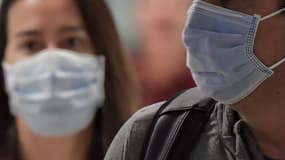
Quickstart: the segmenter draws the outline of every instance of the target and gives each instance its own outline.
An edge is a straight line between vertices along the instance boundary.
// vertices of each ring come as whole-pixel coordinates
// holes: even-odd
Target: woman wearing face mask
[[[0,138],[0,159],[11,160],[76,160],[101,159],[118,128],[123,122],[135,109],[137,102],[136,85],[126,56],[120,44],[109,10],[103,0],[17,0],[3,0],[0,19],[0,45],[2,65],[1,77]]]

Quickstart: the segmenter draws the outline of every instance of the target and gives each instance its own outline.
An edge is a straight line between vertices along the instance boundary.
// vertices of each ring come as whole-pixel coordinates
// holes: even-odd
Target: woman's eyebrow
[[[22,31],[18,31],[20,32],[16,33],[16,37],[36,37],[41,36],[42,32],[41,34],[41,31],[35,30],[24,30]]]
[[[81,26],[79,24],[78,26],[76,25],[72,26],[65,26],[59,29],[59,33],[73,32],[82,31],[85,29]]]

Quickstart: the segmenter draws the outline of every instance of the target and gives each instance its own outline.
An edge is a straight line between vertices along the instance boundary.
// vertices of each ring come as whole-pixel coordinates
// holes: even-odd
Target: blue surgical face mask
[[[282,9],[267,16],[263,17],[256,15],[251,16],[240,12],[231,10],[221,7],[199,0],[195,0],[190,9],[188,15],[188,20],[186,24],[183,36],[184,36],[184,41],[187,51],[187,65],[191,71],[194,79],[197,85],[203,93],[225,104],[232,104],[237,102],[244,98],[254,91],[257,87],[273,74],[272,70],[284,62],[284,59],[269,67],[263,64],[255,55],[253,51],[255,37],[259,23],[284,11],[285,9]]]
[[[27,59],[13,64],[2,63],[5,75],[6,89],[9,96],[10,105],[10,109],[13,115],[22,119],[35,134],[48,137],[59,137],[74,134],[89,126],[94,118],[95,113],[103,104],[105,96],[104,88],[105,66],[105,58],[102,56],[96,56],[88,54],[78,53],[72,51],[59,49],[48,49],[42,51]]]

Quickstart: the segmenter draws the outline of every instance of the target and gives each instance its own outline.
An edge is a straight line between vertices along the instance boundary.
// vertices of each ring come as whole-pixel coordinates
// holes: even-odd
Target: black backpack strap
[[[199,94],[194,94],[195,101],[190,101],[188,106],[183,104],[185,100],[191,98],[192,92],[186,91],[175,96],[162,105],[156,114],[149,129],[141,154],[141,160],[185,160],[189,158],[190,154],[204,127],[208,121],[210,115],[216,103],[213,99],[207,98]],[[183,105],[177,107],[176,104]]]

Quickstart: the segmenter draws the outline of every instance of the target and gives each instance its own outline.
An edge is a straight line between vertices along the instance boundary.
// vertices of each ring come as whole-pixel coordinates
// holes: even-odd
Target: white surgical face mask
[[[33,132],[42,136],[55,137],[63,136],[73,134],[89,126],[94,118],[96,111],[103,105],[104,97],[105,58],[102,56],[97,56],[73,52],[73,51],[58,49],[48,49],[37,53],[32,57],[14,64],[3,63],[6,86],[6,90],[9,96],[10,109],[13,115],[23,119]]]
[[[259,23],[265,20],[283,12],[285,8],[264,17],[257,15],[250,15],[217,6],[201,0],[194,0],[190,9],[187,23],[184,32],[184,42],[187,49],[187,65],[190,69],[197,85],[203,93],[225,104],[232,104],[237,102],[249,95],[251,93],[261,84],[274,73],[272,70],[283,63],[285,62],[285,58],[281,60],[277,63],[269,67],[263,64],[255,55],[253,51],[254,42]]]

